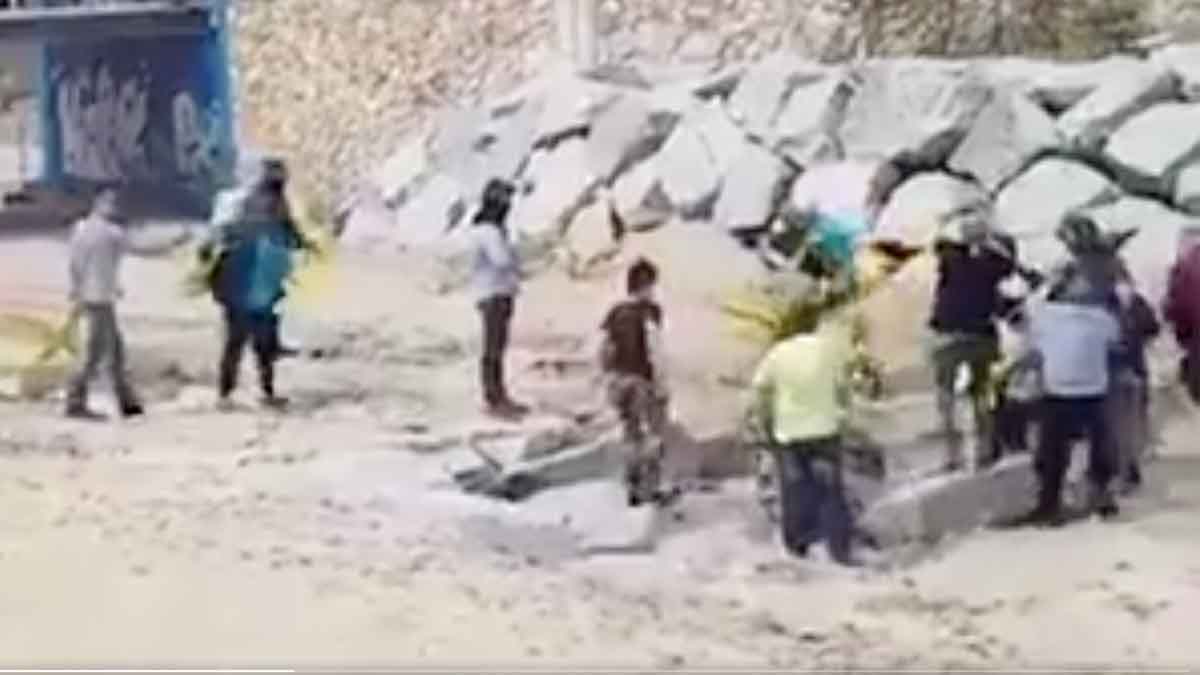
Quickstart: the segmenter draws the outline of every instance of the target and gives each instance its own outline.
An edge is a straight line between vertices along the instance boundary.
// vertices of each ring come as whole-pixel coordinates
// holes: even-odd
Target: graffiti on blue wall
[[[235,158],[228,64],[220,29],[204,35],[131,38],[47,45],[43,65],[43,110],[46,150],[46,178],[52,181],[151,186],[188,202],[204,201],[229,180]]]

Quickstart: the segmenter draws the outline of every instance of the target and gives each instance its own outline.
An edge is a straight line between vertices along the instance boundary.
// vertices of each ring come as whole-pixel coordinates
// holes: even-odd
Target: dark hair
[[[633,294],[641,291],[654,285],[658,279],[658,269],[653,263],[644,258],[639,258],[632,264],[627,273],[626,284],[628,293]]]
[[[515,189],[513,185],[507,181],[493,177],[486,184],[481,196],[479,209],[473,217],[474,224],[489,224],[502,225],[510,210]]]

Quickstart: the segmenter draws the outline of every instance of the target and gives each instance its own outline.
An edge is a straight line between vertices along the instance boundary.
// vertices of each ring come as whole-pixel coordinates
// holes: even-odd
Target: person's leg
[[[225,341],[223,347],[219,371],[218,393],[221,400],[226,401],[237,386],[238,374],[243,352],[250,335],[250,330],[247,318],[239,312],[226,308],[224,313],[225,331]]]
[[[997,458],[993,448],[994,426],[993,412],[990,404],[992,383],[992,369],[999,357],[997,340],[986,337],[974,337],[969,340],[967,360],[970,371],[971,383],[970,387],[971,405],[975,430],[975,455],[979,464],[986,467],[994,463]]]
[[[1111,490],[1111,484],[1118,468],[1117,448],[1112,439],[1111,421],[1106,414],[1106,401],[1104,396],[1091,398],[1076,401],[1076,413],[1078,422],[1083,428],[1089,448],[1089,465],[1088,469],[1089,491],[1089,508],[1103,517],[1117,516],[1118,507]]]
[[[503,309],[500,298],[490,298],[479,303],[478,307],[482,324],[482,351],[480,365],[480,379],[485,404],[490,408],[497,408],[503,404],[505,398],[503,386],[503,351],[507,340],[506,331],[506,320],[503,315]]]
[[[67,395],[66,411],[69,416],[82,417],[98,417],[88,409],[87,402],[89,384],[96,374],[108,348],[106,326],[98,317],[97,306],[87,304],[82,310],[87,332],[82,355],[78,368],[69,381]]]
[[[934,373],[937,409],[946,446],[945,469],[956,470],[962,467],[963,459],[962,437],[956,422],[956,395],[955,388],[958,372],[962,363],[959,337],[939,335],[935,337],[935,342],[931,354],[931,362]]]
[[[831,558],[842,564],[852,564],[851,540],[853,531],[852,518],[845,490],[842,455],[839,438],[821,442],[814,452],[813,459],[814,481],[820,485],[819,491],[822,497],[820,509],[820,526],[822,535],[827,545]]]
[[[110,376],[122,415],[127,417],[140,416],[143,412],[143,407],[140,400],[130,382],[126,359],[125,345],[116,316],[115,307],[110,306],[104,313],[109,324],[110,344]]]
[[[248,327],[255,357],[263,403],[268,405],[277,406],[283,404],[283,400],[276,396],[275,387],[275,364],[278,355],[277,350],[278,345],[276,332],[278,325],[273,314],[257,314],[248,318]]]
[[[620,422],[622,429],[623,461],[624,471],[623,478],[626,489],[628,504],[636,507],[642,503],[641,485],[642,481],[642,473],[639,461],[642,455],[645,440],[641,423],[637,410],[635,379],[629,376],[613,375],[607,385],[607,397]]]
[[[636,377],[636,412],[643,440],[640,446],[642,457],[640,462],[642,481],[642,493],[647,499],[659,502],[669,497],[662,492],[663,463],[665,459],[665,442],[667,418],[667,402],[659,397],[659,393],[651,381]]]
[[[780,477],[781,507],[781,527],[785,548],[793,554],[802,557],[806,556],[811,545],[821,538],[820,526],[821,502],[820,486],[816,484],[812,463],[812,457],[805,446],[786,446],[775,451],[776,467]]]
[[[1033,515],[1035,520],[1047,521],[1059,517],[1061,512],[1063,479],[1069,466],[1070,438],[1072,434],[1072,421],[1066,417],[1070,412],[1070,401],[1048,397],[1042,403],[1039,441],[1035,458],[1035,468],[1039,484],[1037,505]]]

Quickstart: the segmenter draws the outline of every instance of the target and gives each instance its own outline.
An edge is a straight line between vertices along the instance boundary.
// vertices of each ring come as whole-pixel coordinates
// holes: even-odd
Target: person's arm
[[[191,238],[191,234],[186,228],[182,228],[172,236],[164,238],[157,238],[146,241],[133,237],[131,232],[123,232],[120,243],[126,253],[140,257],[159,257],[174,250],[187,243]]]
[[[480,245],[484,256],[490,264],[497,269],[503,270],[515,273],[519,272],[519,262],[514,248],[499,228],[492,225],[479,225],[478,227],[486,228],[482,237]]]
[[[647,353],[652,369],[655,387],[660,397],[665,398],[669,397],[669,373],[665,350],[661,323],[657,321],[649,321],[646,328]]]
[[[774,438],[773,401],[775,384],[774,379],[774,358],[775,352],[773,350],[765,355],[757,367],[751,381],[748,405],[748,418],[752,425],[768,440]]]
[[[76,243],[72,241],[69,259],[69,287],[68,298],[72,305],[78,304],[81,300],[82,296],[82,289],[85,263]]]
[[[1135,330],[1142,340],[1147,342],[1153,340],[1161,334],[1161,326],[1150,303],[1142,295],[1136,295],[1131,308],[1131,312]]]

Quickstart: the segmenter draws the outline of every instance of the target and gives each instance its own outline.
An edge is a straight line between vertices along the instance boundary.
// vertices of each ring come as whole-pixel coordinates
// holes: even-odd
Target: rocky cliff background
[[[253,142],[289,154],[312,191],[325,200],[340,200],[360,176],[392,153],[410,131],[427,126],[445,109],[470,103],[522,81],[552,62],[555,37],[554,11],[551,0],[257,0],[240,4],[236,26],[242,112],[247,135]],[[601,59],[609,63],[634,60],[670,64],[746,61],[783,48],[826,61],[858,55],[972,55],[1009,53],[1071,57],[1096,56],[1168,27],[1176,40],[1200,37],[1200,0],[800,0],[600,0]]]

